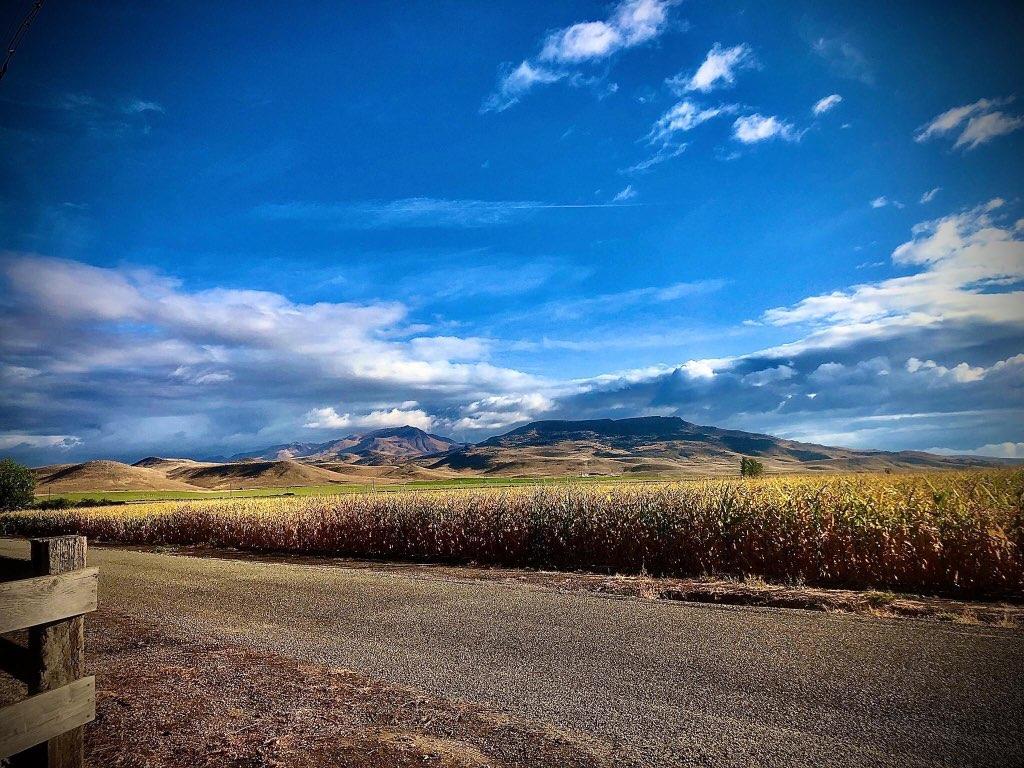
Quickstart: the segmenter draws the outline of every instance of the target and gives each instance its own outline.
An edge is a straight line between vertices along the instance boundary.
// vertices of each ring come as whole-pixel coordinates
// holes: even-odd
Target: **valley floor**
[[[857,617],[817,612],[710,606],[607,597],[535,584],[461,579],[450,569],[409,574],[386,568],[205,558],[93,547],[89,560],[101,569],[101,610],[90,618],[89,657],[99,680],[99,719],[87,732],[94,765],[351,765],[520,766],[690,765],[869,766],[1008,765],[1023,762],[1024,703],[1019,670],[1024,660],[1024,634],[1012,629]],[[2,541],[0,554],[16,553],[23,543]]]

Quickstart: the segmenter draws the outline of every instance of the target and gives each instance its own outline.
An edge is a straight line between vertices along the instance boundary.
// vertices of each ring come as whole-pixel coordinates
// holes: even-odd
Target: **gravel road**
[[[202,637],[213,637],[305,661],[350,668],[439,696],[474,701],[631,749],[642,762],[653,765],[776,766],[999,766],[1024,764],[1024,633],[1010,629],[859,617],[799,611],[708,606],[562,593],[538,587],[431,577],[429,567],[400,572],[189,557],[93,547],[88,560],[101,568],[101,604]],[[14,544],[0,541],[0,555],[14,552]]]

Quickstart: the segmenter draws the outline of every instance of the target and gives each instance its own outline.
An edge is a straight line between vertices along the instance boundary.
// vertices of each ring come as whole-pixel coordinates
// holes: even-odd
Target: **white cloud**
[[[959,131],[959,135],[953,147],[972,149],[995,138],[1015,131],[1024,126],[1024,116],[1008,115],[997,109],[1012,102],[1012,97],[1005,99],[980,99],[974,103],[952,108],[938,115],[919,129],[915,136],[915,141],[920,142]]]
[[[1001,112],[992,112],[972,118],[955,143],[956,147],[967,146],[970,150],[997,137],[1011,133],[1024,126],[1024,116],[1008,116]]]
[[[741,116],[734,121],[733,128],[733,138],[745,144],[751,144],[763,141],[776,139],[793,142],[799,140],[800,136],[794,126],[774,116],[763,116],[759,114],[755,114],[747,116]]]
[[[637,197],[638,193],[631,184],[629,184],[613,197],[613,202],[623,202]]]
[[[645,171],[651,167],[681,154],[688,145],[680,140],[680,136],[692,130],[698,126],[720,115],[733,113],[737,110],[737,105],[723,105],[705,108],[687,98],[671,106],[655,123],[645,138],[648,144],[658,148],[655,154],[627,169],[630,173]]]
[[[968,383],[978,381],[985,377],[986,368],[971,366],[965,362],[949,368],[939,365],[932,360],[922,361],[911,356],[906,363],[906,370],[913,374],[924,372],[942,378],[948,377],[958,383]]]
[[[497,90],[485,99],[481,108],[483,112],[502,111],[514,105],[535,86],[551,83],[566,79],[574,83],[579,77],[578,65],[603,60],[617,52],[649,42],[663,33],[668,26],[668,10],[678,0],[622,0],[605,20],[582,22],[548,33],[545,37],[538,55],[532,60],[525,60],[516,68],[505,65],[500,74]]]
[[[305,427],[313,429],[346,429],[353,428],[376,429],[405,426],[411,426],[426,430],[433,429],[436,420],[421,409],[405,408],[396,408],[375,410],[363,415],[354,417],[348,413],[340,414],[332,407],[324,407],[311,410],[306,415]]]
[[[773,383],[785,381],[792,378],[796,373],[794,369],[787,365],[779,365],[779,366],[763,369],[746,375],[741,379],[745,383],[755,387],[762,387]]]
[[[352,426],[352,419],[350,413],[340,414],[332,407],[324,407],[311,410],[306,414],[306,421],[304,425],[306,428],[321,429],[344,429]]]
[[[496,111],[501,112],[516,104],[520,99],[536,85],[550,84],[566,78],[568,73],[533,64],[525,60],[514,68],[506,66],[505,71],[500,77],[497,91],[486,98],[481,109],[484,112]]]
[[[880,196],[870,200],[870,206],[875,209],[884,208],[882,207],[891,206],[900,209],[905,208],[905,204],[898,200],[890,199],[885,196]]]
[[[842,96],[838,94],[832,94],[821,99],[814,104],[812,108],[813,114],[817,116],[821,115],[829,111],[839,104],[842,100]]]
[[[961,362],[951,368],[941,365],[930,359],[922,361],[915,357],[909,358],[906,363],[906,369],[909,373],[925,375],[938,379],[947,379],[959,384],[970,383],[980,381],[993,374],[1002,373],[1010,369],[1019,368],[1024,368],[1024,354],[1019,354],[997,362],[991,366],[972,366],[965,362]]]
[[[137,375],[145,371],[165,371],[164,376],[198,384],[244,382],[236,370],[274,373],[292,368],[321,378],[390,386],[423,387],[468,391],[516,388],[534,381],[533,377],[474,360],[486,354],[486,344],[481,339],[419,335],[405,342],[407,309],[397,302],[365,304],[339,303],[297,304],[274,292],[217,288],[193,292],[185,291],[175,281],[144,271],[102,268],[64,260],[22,255],[10,257],[2,267],[15,303],[32,316],[47,315],[48,324],[25,323],[10,315],[0,323],[0,352],[9,355],[36,348],[40,354],[30,367],[63,374],[128,370]]]
[[[1007,441],[1007,442],[987,444],[974,449],[953,449],[941,447],[928,448],[928,452],[946,455],[960,455],[977,456],[1012,459],[1024,459],[1024,442],[1017,442]]]
[[[539,392],[520,395],[490,396],[470,403],[460,410],[460,417],[453,425],[454,429],[467,430],[494,430],[505,429],[513,425],[529,421],[554,408],[554,401]]]
[[[730,86],[734,84],[737,70],[757,66],[752,51],[745,43],[727,49],[716,43],[708,53],[702,63],[692,74],[686,75],[680,73],[666,81],[672,90],[678,95],[695,91],[706,93],[718,87]]]
[[[689,100],[684,100],[675,104],[660,117],[655,123],[647,137],[650,143],[664,143],[680,132],[686,132],[719,115],[735,110],[735,106],[722,106],[710,108],[703,108]]]
[[[922,204],[926,204],[931,202],[937,195],[942,189],[942,187],[936,187],[932,189],[923,193],[919,201],[921,205]]]
[[[716,374],[716,367],[723,361],[712,359],[705,359],[701,360],[690,360],[680,366],[680,370],[692,379],[704,379],[709,380],[714,378]]]
[[[232,381],[234,377],[229,371],[225,371],[197,369],[189,366],[180,366],[172,372],[171,377],[180,381],[198,385],[220,384]]]
[[[0,433],[0,450],[8,450],[19,447],[36,448],[45,448],[70,449],[80,444],[81,440],[75,435],[40,435],[6,432],[8,433]]]
[[[566,63],[574,63],[587,60],[604,58],[619,50],[644,43],[660,35],[667,25],[667,9],[672,3],[655,0],[626,0],[618,5],[606,21],[583,22],[548,34],[538,58],[543,61]]]
[[[807,298],[792,306],[770,309],[761,318],[771,325],[814,324],[819,330],[798,344],[805,349],[809,345],[847,344],[856,339],[884,336],[956,322],[981,322],[1002,325],[1024,324],[1024,292],[1018,286],[1024,278],[1024,232],[998,225],[991,214],[1003,204],[998,198],[980,207],[914,226],[912,239],[896,248],[891,255],[894,265],[921,268],[917,273]],[[793,349],[792,345],[784,345],[781,349]]]

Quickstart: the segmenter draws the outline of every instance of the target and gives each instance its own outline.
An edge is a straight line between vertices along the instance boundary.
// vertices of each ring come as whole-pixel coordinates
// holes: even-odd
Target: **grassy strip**
[[[905,475],[816,476],[636,485],[557,485],[537,487],[269,499],[234,499],[212,502],[171,502],[104,508],[17,513],[0,517],[0,534],[43,535],[77,532],[102,540],[134,544],[203,544],[247,550],[334,554],[352,557],[461,563],[472,562],[506,566],[679,577],[756,576],[773,582],[984,598],[1024,596],[1024,472],[1019,470]]]
[[[334,483],[322,485],[273,487],[225,490],[209,490],[91,491],[55,493],[41,492],[36,494],[37,502],[64,498],[73,503],[91,499],[98,502],[141,501],[159,501],[302,496],[326,496],[371,493],[389,493],[422,490],[456,490],[466,488],[491,488],[524,487],[572,484],[642,483],[663,482],[667,479],[649,475],[638,474],[629,478],[587,477],[568,476],[543,478],[537,477],[474,477],[400,482],[358,483]]]

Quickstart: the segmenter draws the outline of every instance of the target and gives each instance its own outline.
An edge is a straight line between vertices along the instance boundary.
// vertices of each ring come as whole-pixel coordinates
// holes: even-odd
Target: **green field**
[[[257,488],[236,490],[184,491],[179,490],[127,491],[91,491],[35,494],[38,501],[63,498],[73,502],[89,499],[114,502],[243,498],[297,496],[326,496],[371,493],[388,493],[423,490],[452,490],[464,488],[490,488],[589,483],[606,483],[613,479],[617,483],[639,483],[666,480],[653,475],[635,474],[626,479],[597,476],[584,477],[572,476],[542,478],[532,477],[472,477],[444,480],[424,480],[399,483],[340,483],[321,485]]]

